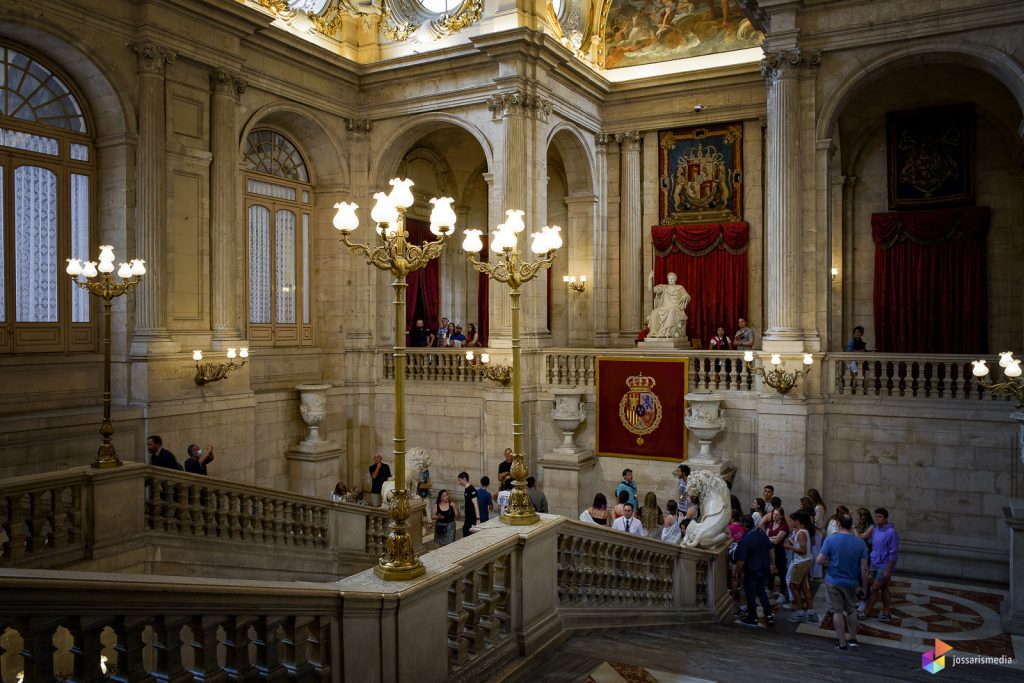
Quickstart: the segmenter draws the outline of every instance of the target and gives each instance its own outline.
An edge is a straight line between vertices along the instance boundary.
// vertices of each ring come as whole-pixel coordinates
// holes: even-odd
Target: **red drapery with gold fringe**
[[[748,287],[748,266],[747,247],[749,240],[749,225],[744,221],[739,222],[651,227],[654,250],[654,284],[665,284],[669,272],[677,273],[677,283],[684,286],[692,299],[687,311],[687,335],[692,339],[700,339],[704,348],[719,326],[723,326],[730,338],[736,328],[738,318],[747,315]]]

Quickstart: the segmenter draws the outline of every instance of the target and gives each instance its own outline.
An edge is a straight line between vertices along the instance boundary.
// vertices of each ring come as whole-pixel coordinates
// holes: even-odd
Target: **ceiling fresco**
[[[734,0],[610,0],[606,6],[607,16],[604,25],[603,67],[608,69],[632,66],[748,48],[757,47],[763,42],[764,35],[757,31]]]

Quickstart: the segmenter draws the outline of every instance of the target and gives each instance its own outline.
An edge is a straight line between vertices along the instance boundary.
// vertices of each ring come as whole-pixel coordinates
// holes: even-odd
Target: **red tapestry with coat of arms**
[[[686,358],[664,358],[597,357],[597,430],[596,449],[599,456],[607,456],[681,461],[686,458],[687,431],[685,427],[685,396],[687,392],[688,362]]]

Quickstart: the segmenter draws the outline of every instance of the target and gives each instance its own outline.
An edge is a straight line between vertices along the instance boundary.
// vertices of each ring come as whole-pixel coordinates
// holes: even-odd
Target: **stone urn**
[[[301,444],[314,444],[322,442],[319,432],[319,426],[326,414],[327,392],[332,386],[327,384],[302,384],[294,386],[300,393],[300,413],[309,430],[307,437]]]
[[[690,392],[684,397],[688,404],[685,425],[700,442],[700,451],[693,460],[694,463],[702,463],[717,464],[718,460],[711,449],[712,440],[725,429],[725,420],[720,405],[724,398],[722,394],[698,392]]]
[[[574,452],[578,449],[573,439],[575,431],[586,418],[586,411],[585,390],[578,387],[554,389],[554,405],[551,416],[563,434],[563,442],[558,450]]]

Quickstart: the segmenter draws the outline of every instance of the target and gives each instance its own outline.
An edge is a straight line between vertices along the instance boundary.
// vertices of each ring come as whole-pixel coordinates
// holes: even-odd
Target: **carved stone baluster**
[[[248,649],[250,642],[249,632],[256,619],[252,616],[230,616],[224,625],[226,636],[223,642],[226,652],[224,669],[230,681],[243,681],[250,680],[257,672],[256,668],[250,661]]]
[[[52,530],[52,534],[49,543],[53,548],[61,548],[68,544],[68,506],[70,502],[70,487],[52,488],[50,492],[51,502],[51,512],[48,520]],[[65,491],[69,492],[67,503],[64,497]]]
[[[320,616],[313,619],[309,629],[309,636],[308,659],[311,669],[311,680],[325,683],[332,679],[331,638],[331,618],[327,616]]]
[[[22,503],[24,495],[17,495],[7,498],[7,517],[4,529],[9,539],[5,556],[11,560],[16,561],[25,556],[27,539],[25,531],[25,513]]]
[[[100,655],[103,648],[100,638],[102,631],[112,620],[104,618],[88,617],[69,617],[65,624],[73,639],[71,650],[74,661],[74,681],[93,681],[102,679]]]
[[[478,595],[480,604],[479,629],[484,650],[495,641],[496,634],[495,629],[496,625],[494,615],[497,597],[494,588],[494,580],[495,562],[491,562],[480,569],[477,574],[479,583]]]
[[[23,639],[23,645],[20,654],[23,659],[22,663],[26,682],[45,681],[49,682],[55,680],[53,663],[53,658],[56,648],[53,643],[54,634],[63,621],[61,617],[35,617],[17,621],[15,627]]]
[[[188,620],[187,616],[156,616],[153,625],[156,636],[153,646],[156,656],[156,660],[154,674],[157,679],[169,683],[185,683],[193,680],[192,674],[184,669],[181,656],[182,647],[181,632],[182,627]]]
[[[114,627],[117,634],[117,642],[115,649],[118,654],[117,663],[117,671],[113,680],[129,683],[150,683],[156,679],[149,675],[145,669],[143,660],[145,647],[144,635],[146,626],[153,623],[153,619],[149,617],[123,616],[115,619]]]
[[[285,544],[288,540],[285,531],[285,515],[284,513],[285,503],[278,501],[271,501],[273,512],[272,521],[273,519],[273,526],[274,542],[279,545]]]
[[[156,483],[151,476],[144,479],[145,519],[147,529],[155,529],[155,521],[157,514],[155,501],[159,498],[155,490]]]
[[[83,543],[83,533],[82,529],[84,518],[84,495],[83,486],[79,484],[71,485],[70,492],[70,506],[67,511],[67,541],[70,543]]]
[[[46,548],[46,540],[45,525],[46,517],[45,492],[35,491],[27,493],[26,498],[28,505],[28,514],[26,520],[27,527],[26,542],[26,551],[37,554]]]
[[[228,680],[228,673],[218,663],[217,652],[218,648],[217,629],[226,622],[226,618],[222,616],[194,616],[189,623],[193,636],[192,646],[194,654],[194,660],[192,670],[197,679],[208,683]]]
[[[228,501],[227,505],[228,525],[228,537],[234,539],[242,539],[244,535],[241,516],[242,498],[239,494],[232,491],[227,492]]]
[[[313,668],[309,658],[309,626],[313,619],[307,616],[285,618],[283,625],[284,635],[282,641],[284,653],[283,663],[290,675],[290,680],[306,681],[312,672]]]
[[[255,618],[254,624],[256,632],[256,638],[253,642],[256,647],[256,661],[255,665],[261,679],[269,681],[284,680],[287,675],[287,671],[281,664],[278,653],[278,629],[284,617],[276,616],[264,616]]]
[[[449,669],[463,665],[467,658],[467,651],[468,643],[462,636],[464,628],[469,616],[463,605],[462,592],[462,585],[463,577],[459,576],[449,585],[448,596],[448,635]]]

